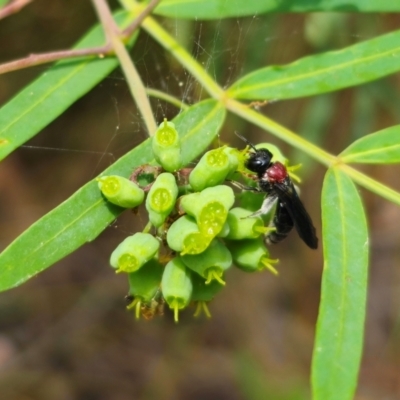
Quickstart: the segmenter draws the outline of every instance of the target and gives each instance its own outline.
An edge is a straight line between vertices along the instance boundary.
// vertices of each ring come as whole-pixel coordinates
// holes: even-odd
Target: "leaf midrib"
[[[318,75],[322,75],[329,72],[335,72],[342,69],[369,61],[381,58],[396,51],[400,51],[400,47],[395,47],[397,48],[380,53],[362,58],[358,58],[354,60],[343,63],[336,66],[326,68],[322,69],[318,69],[318,73],[312,72],[300,74],[293,78],[294,77],[283,78],[279,80],[273,80],[268,82],[246,86],[242,89],[233,89],[232,94],[236,96],[239,94],[246,93],[246,92],[268,88],[285,84],[290,82],[291,83],[299,81],[313,76],[318,78]],[[342,53],[348,51],[349,47],[345,49],[340,50],[333,52],[331,52],[330,55]],[[255,75],[260,73],[256,71],[243,79],[250,79],[251,75]],[[283,66],[288,68],[294,64],[290,64],[287,66]],[[266,69],[271,69],[274,67],[267,67]],[[296,63],[302,61],[302,60],[294,62]],[[315,56],[310,56],[309,58]]]
[[[28,107],[13,120],[7,125],[2,129],[1,128],[0,133],[6,132],[9,128],[15,124],[35,108],[42,102],[63,85],[75,75],[90,62],[88,61],[79,65],[79,67],[75,68],[69,75],[65,76],[65,78],[61,80],[49,90],[40,97],[29,107]]]
[[[354,157],[358,157],[361,155],[367,155],[378,154],[385,151],[396,150],[394,149],[400,148],[400,142],[399,144],[395,144],[390,146],[380,147],[376,149],[372,149],[356,152],[350,152],[350,150],[348,154],[345,153],[343,156],[343,159],[349,159]]]

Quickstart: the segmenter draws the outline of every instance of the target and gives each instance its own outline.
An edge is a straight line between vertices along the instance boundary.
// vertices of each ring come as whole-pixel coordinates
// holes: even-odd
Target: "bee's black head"
[[[263,148],[258,149],[249,141],[244,137],[237,132],[235,132],[236,135],[251,147],[254,152],[250,153],[248,158],[245,163],[245,167],[251,171],[257,173],[258,176],[261,177],[271,165],[271,161],[273,156],[271,152],[267,149]]]
[[[251,153],[245,163],[246,168],[253,172],[257,173],[259,176],[263,175],[266,171],[271,165],[271,161],[273,156],[271,152],[265,148],[257,149],[254,148],[255,151]]]

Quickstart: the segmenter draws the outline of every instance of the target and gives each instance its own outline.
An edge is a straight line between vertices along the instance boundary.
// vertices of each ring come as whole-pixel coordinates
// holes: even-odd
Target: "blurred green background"
[[[174,399],[209,400],[298,400],[309,399],[309,374],[319,299],[323,249],[311,252],[293,232],[285,241],[271,249],[272,256],[280,258],[278,279],[269,273],[249,274],[234,270],[228,273],[226,287],[210,305],[213,319],[193,319],[190,311],[182,312],[179,325],[173,324],[171,313],[151,321],[137,320],[125,310],[126,278],[115,275],[108,265],[109,255],[119,242],[146,224],[143,216],[127,212],[110,226],[100,237],[19,288],[0,294],[0,398],[8,400],[126,400]],[[28,226],[61,202],[128,150],[145,139],[145,129],[119,68],[26,145],[5,159],[0,166],[0,250],[5,247]],[[399,28],[400,15],[310,14],[275,14],[205,22],[159,20],[184,45],[221,85],[228,86],[238,77],[264,65],[289,63],[303,56],[347,46]],[[396,206],[361,190],[369,218],[371,253],[371,263],[365,348],[356,399],[400,399],[400,212]],[[326,95],[275,103],[260,107],[260,111],[336,155],[356,138],[400,122],[400,76],[396,75],[360,87]],[[97,20],[90,1],[36,0],[18,14],[0,21],[0,63],[34,53],[68,48]],[[179,64],[142,32],[131,54],[146,86],[167,92],[190,104],[204,98],[205,93]],[[319,204],[324,168],[258,129],[230,115],[222,130],[220,141],[243,147],[232,133],[236,130],[254,142],[270,141],[281,147],[293,163],[302,162],[302,198],[314,221],[320,236],[321,225]],[[25,85],[46,70],[46,65],[0,75],[0,103],[4,104]],[[399,191],[399,167],[366,167],[362,170]],[[174,117],[179,110],[162,101],[151,99],[157,121]]]

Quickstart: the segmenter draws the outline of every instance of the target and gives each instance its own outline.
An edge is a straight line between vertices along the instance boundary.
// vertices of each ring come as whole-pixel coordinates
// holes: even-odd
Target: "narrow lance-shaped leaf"
[[[322,214],[323,228],[324,266],[321,298],[312,365],[312,384],[313,400],[352,400],[355,391],[362,352],[364,325],[366,309],[366,301],[368,266],[368,236],[366,220],[363,207],[357,189],[348,176],[338,169],[332,168],[325,177],[322,194]]]
[[[69,198],[30,227],[0,254],[0,291],[19,285],[31,277],[50,266],[85,243],[92,240],[100,234],[123,210],[105,201],[101,194],[96,181],[92,180]],[[212,99],[197,104],[176,117],[173,121],[182,139],[182,157],[186,165],[207,148],[216,136],[223,122],[225,115],[225,111],[221,105]],[[133,169],[139,165],[155,162],[151,150],[151,142],[147,140],[122,157],[110,167],[104,171],[102,175],[109,175],[114,174],[129,177]]]
[[[387,164],[400,162],[400,124],[365,136],[357,140],[344,150],[339,156],[341,160],[346,163],[371,163],[379,164],[383,163]]]
[[[109,74],[118,64],[118,60],[114,57],[101,58],[94,56],[81,59],[71,59],[58,62],[33,82],[27,86],[18,94],[0,109],[0,160],[4,159],[7,155],[36,134]],[[98,46],[105,44],[102,26],[97,26],[86,35],[74,48],[86,48]],[[134,18],[131,14],[119,12],[115,17],[121,27],[127,26]],[[130,43],[130,46],[136,39],[136,34]]]
[[[364,0],[331,0],[309,1],[290,0],[288,1],[266,0],[228,0],[163,0],[156,10],[156,14],[177,18],[204,19],[217,19],[231,17],[246,16],[270,12],[304,12],[327,11],[354,12],[379,12],[400,11],[400,3],[393,0],[382,0],[378,1]]]
[[[229,96],[240,99],[286,99],[306,96],[329,92],[371,81],[393,73],[400,70],[400,30],[385,35],[347,47],[341,50],[306,57],[287,65],[266,67],[248,74],[234,83],[228,91]]]

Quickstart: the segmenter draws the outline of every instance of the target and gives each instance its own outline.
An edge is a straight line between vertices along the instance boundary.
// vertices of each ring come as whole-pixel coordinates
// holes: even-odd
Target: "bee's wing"
[[[310,248],[315,249],[318,247],[318,239],[316,235],[316,230],[309,215],[299,197],[290,178],[288,178],[282,183],[274,183],[274,189],[280,201],[284,206],[293,220],[296,230],[301,238]]]
[[[275,194],[271,194],[266,197],[265,198],[260,209],[248,216],[251,217],[255,217],[267,214],[274,206],[278,198],[279,197]]]

